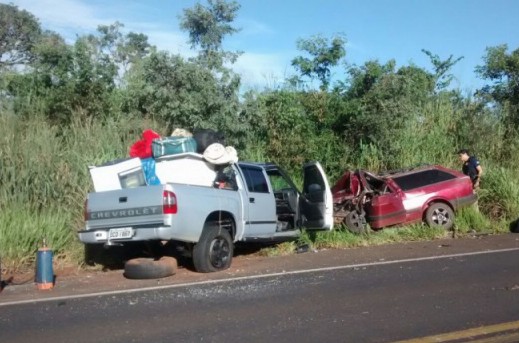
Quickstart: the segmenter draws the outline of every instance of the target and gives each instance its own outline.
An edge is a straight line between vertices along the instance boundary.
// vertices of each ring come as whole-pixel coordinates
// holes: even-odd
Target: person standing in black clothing
[[[474,156],[470,156],[470,152],[466,149],[462,149],[457,152],[462,163],[463,161],[462,171],[464,174],[469,176],[472,182],[474,190],[475,189],[479,188],[480,180],[483,170],[478,159]]]

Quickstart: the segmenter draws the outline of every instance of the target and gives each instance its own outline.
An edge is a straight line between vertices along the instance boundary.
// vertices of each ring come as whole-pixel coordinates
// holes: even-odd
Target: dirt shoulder
[[[263,257],[256,254],[240,254],[233,259],[233,264],[228,270],[216,273],[205,274],[197,273],[186,268],[179,268],[176,274],[170,277],[152,280],[128,280],[123,275],[123,270],[102,271],[66,270],[55,270],[56,278],[56,283],[53,289],[45,291],[38,290],[33,281],[20,285],[6,284],[0,293],[0,306],[19,301],[36,301],[41,299],[78,296],[96,293],[131,290],[197,282],[206,282],[225,279],[286,272],[307,269],[326,268],[349,265],[353,265],[428,257],[515,248],[519,248],[519,234],[507,234],[487,236],[480,236],[458,239],[437,240],[424,242],[413,242],[349,249],[337,249],[313,251],[287,256],[273,257]]]

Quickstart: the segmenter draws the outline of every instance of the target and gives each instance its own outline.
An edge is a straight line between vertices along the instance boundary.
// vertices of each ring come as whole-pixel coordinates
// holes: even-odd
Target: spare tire
[[[177,266],[177,261],[174,257],[165,256],[157,260],[149,258],[137,258],[128,260],[125,264],[124,276],[129,279],[155,279],[167,277],[175,274]]]

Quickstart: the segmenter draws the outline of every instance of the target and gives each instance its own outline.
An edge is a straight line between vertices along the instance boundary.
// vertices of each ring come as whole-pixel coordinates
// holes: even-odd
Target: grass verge
[[[377,231],[371,231],[365,234],[355,234],[343,228],[337,228],[332,231],[312,231],[304,230],[298,241],[292,242],[286,242],[260,250],[260,254],[264,256],[284,256],[295,254],[298,246],[307,245],[312,249],[342,249],[382,245],[396,243],[423,241],[429,241],[438,239],[467,237],[476,234],[498,234],[510,232],[510,222],[506,220],[501,220],[496,222],[492,222],[475,208],[470,208],[462,209],[458,214],[455,227],[453,231],[447,231],[439,227],[429,227],[424,224],[415,224],[403,227],[387,228]]]
[[[43,241],[45,239],[47,246],[52,249],[57,260],[63,262],[67,260],[75,260],[71,257],[79,247],[69,224],[72,220],[73,215],[69,212],[59,207],[51,207],[39,210],[31,206],[16,203],[12,203],[2,208],[2,215],[0,219],[0,256],[2,260],[2,270],[5,272],[15,272],[26,266],[34,265],[38,248],[42,247]]]

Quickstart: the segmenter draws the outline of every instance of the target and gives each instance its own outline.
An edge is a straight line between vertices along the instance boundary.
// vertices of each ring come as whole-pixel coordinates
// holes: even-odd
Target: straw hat
[[[204,159],[210,163],[217,165],[227,164],[232,163],[237,163],[238,159],[237,153],[234,147],[230,146],[226,147],[219,143],[213,143],[207,147],[203,154]]]

